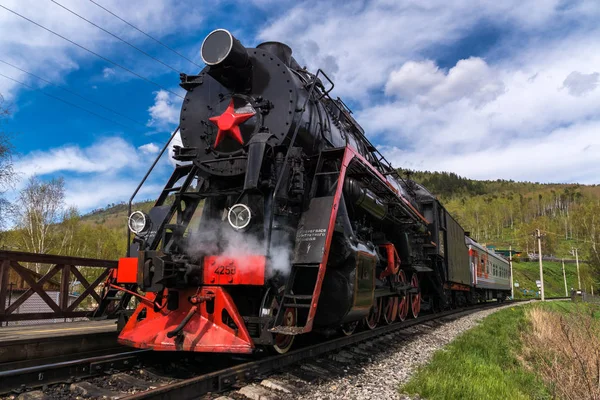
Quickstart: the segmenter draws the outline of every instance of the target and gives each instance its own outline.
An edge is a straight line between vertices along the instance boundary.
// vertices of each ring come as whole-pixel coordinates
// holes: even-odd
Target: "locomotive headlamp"
[[[128,222],[129,229],[135,234],[139,235],[144,233],[148,231],[150,227],[150,220],[148,216],[144,213],[140,211],[134,211],[130,216]]]
[[[231,207],[228,213],[228,221],[231,226],[237,231],[241,231],[248,227],[250,223],[252,216],[251,209],[246,205],[241,203],[237,203]]]

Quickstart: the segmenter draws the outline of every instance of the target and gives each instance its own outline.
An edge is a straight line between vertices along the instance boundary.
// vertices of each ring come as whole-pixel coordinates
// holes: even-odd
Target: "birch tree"
[[[45,254],[52,252],[57,244],[56,232],[60,229],[59,223],[64,211],[64,202],[65,194],[63,178],[55,178],[48,182],[43,182],[36,176],[32,176],[20,193],[12,209],[17,227],[21,230],[21,247],[30,252]],[[36,272],[40,272],[36,265]]]
[[[10,107],[5,102],[1,94],[0,95],[0,229],[6,228],[6,223],[8,216],[10,207],[10,203],[5,199],[4,195],[8,189],[12,187],[15,181],[15,172],[13,168],[12,158],[13,148],[10,135],[6,130],[8,122],[7,118],[10,114]]]

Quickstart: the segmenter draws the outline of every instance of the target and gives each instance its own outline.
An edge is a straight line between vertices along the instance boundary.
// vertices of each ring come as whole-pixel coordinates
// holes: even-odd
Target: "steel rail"
[[[97,375],[101,374],[108,370],[120,368],[127,368],[136,364],[139,360],[140,356],[150,353],[152,350],[136,350],[132,351],[128,350],[122,351],[116,353],[61,362],[17,369],[0,372],[0,394],[7,393],[19,389],[35,387],[72,380],[88,378]]]
[[[380,336],[438,319],[462,313],[468,313],[509,304],[531,301],[527,300],[515,300],[502,303],[490,302],[462,308],[426,315],[413,319],[380,327],[370,331],[364,331],[351,335],[304,347],[282,355],[276,355],[260,360],[248,362],[232,367],[160,387],[121,398],[124,400],[192,400],[210,392],[215,393],[223,391],[235,384],[273,371],[296,363],[303,360],[311,358]]]

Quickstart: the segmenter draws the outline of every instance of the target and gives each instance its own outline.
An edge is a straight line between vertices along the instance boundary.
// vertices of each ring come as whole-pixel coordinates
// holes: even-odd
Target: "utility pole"
[[[511,299],[514,299],[514,289],[513,274],[512,255],[512,245],[510,245],[509,250],[509,259],[510,275],[511,295]]]
[[[566,277],[565,270],[564,261],[564,257],[562,260],[562,267],[563,275],[565,290],[565,297],[568,297],[568,293]]]
[[[581,290],[581,284],[580,273],[578,257],[578,249],[576,248],[574,249],[576,260],[577,271],[578,281],[578,288],[580,292]]]
[[[541,301],[545,301],[544,287],[543,274],[542,249],[541,251],[541,234],[539,229],[536,229],[536,236],[538,243],[539,267],[540,265],[540,279],[541,285],[540,289],[541,295]]]

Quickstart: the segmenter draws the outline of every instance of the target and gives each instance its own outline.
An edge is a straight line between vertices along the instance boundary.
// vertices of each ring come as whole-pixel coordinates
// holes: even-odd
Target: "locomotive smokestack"
[[[217,29],[209,34],[202,43],[201,50],[201,56],[206,65],[213,66],[218,66],[240,68],[246,67],[248,63],[248,55],[246,49],[239,40],[234,37],[230,32],[224,29]]]
[[[203,60],[209,67],[208,74],[228,89],[235,91],[243,91],[248,90],[250,85],[251,65],[246,48],[228,31],[224,29],[217,29],[209,34],[202,43],[201,50],[201,56]]]
[[[264,50],[273,54],[279,58],[286,66],[291,67],[291,59],[292,51],[290,47],[283,43],[279,42],[275,42],[271,41],[272,42],[265,42],[258,45],[257,48]]]

